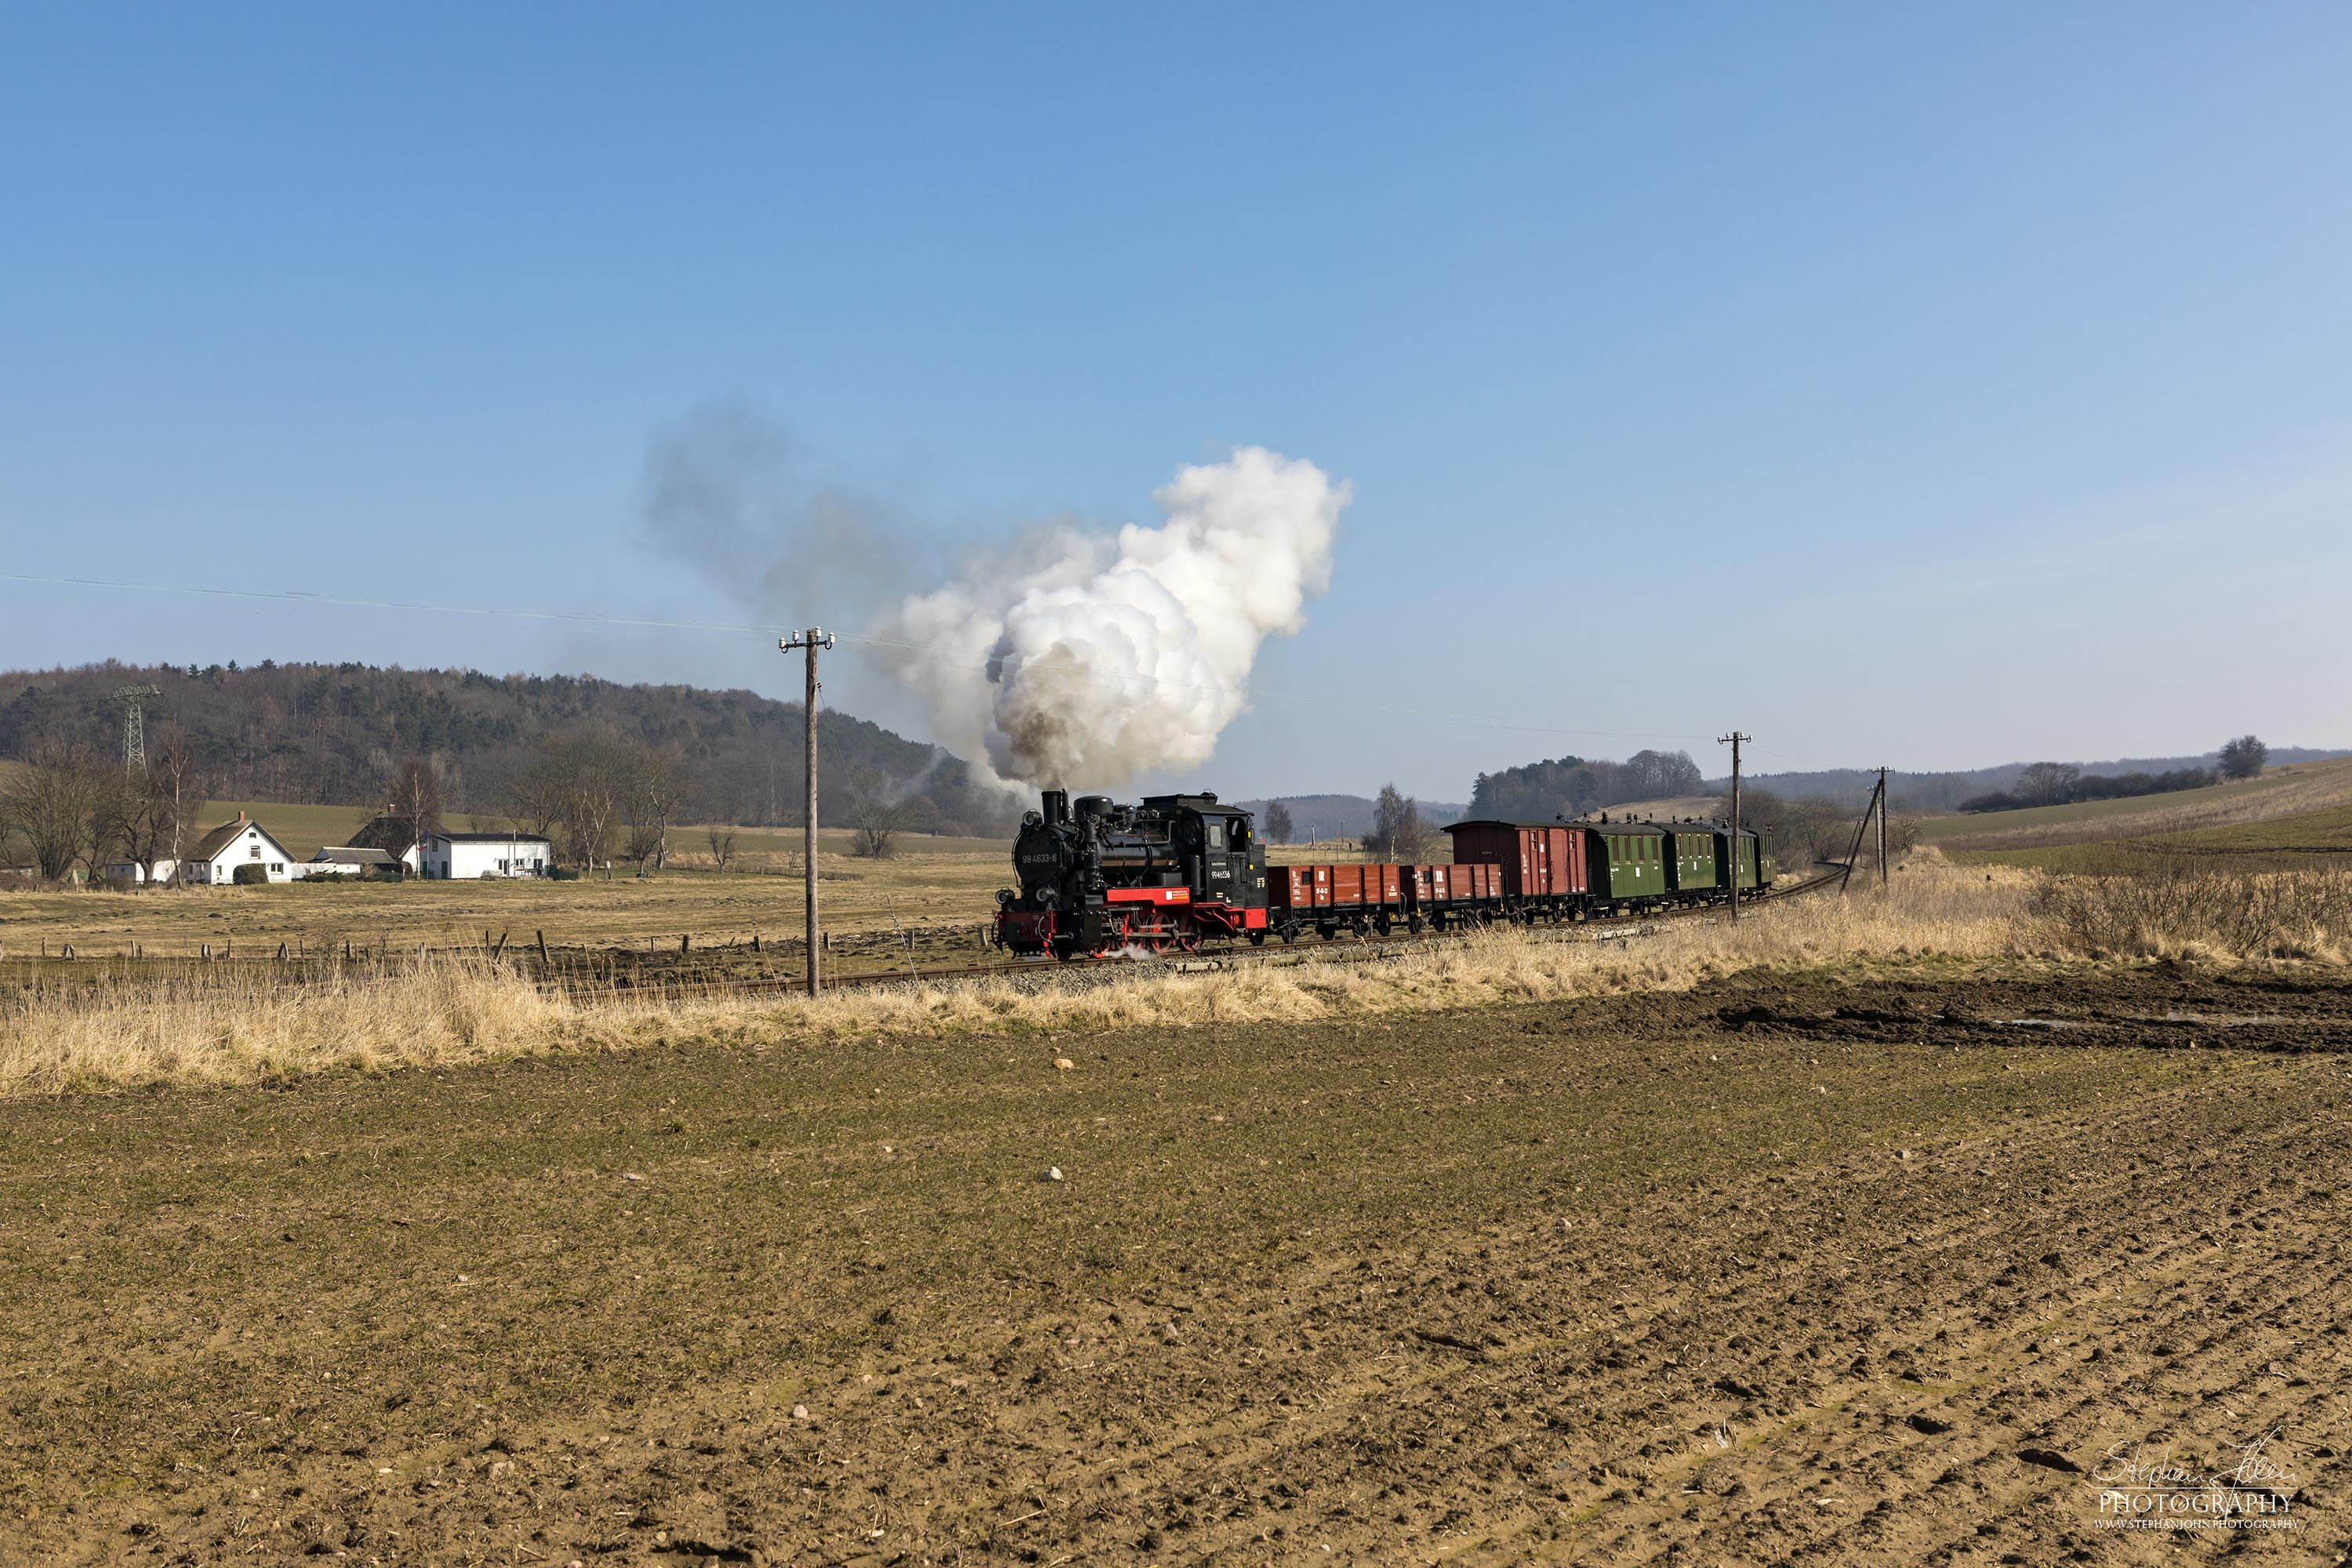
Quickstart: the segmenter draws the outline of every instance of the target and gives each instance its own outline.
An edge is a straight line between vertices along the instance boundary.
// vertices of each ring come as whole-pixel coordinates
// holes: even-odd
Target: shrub
[[[2242,959],[2337,957],[2352,943],[2352,872],[2252,873],[2200,868],[2184,857],[2152,858],[2140,868],[2117,874],[2059,877],[2044,884],[2036,897],[2035,912],[2054,938],[2093,955],[2159,956],[2216,953]]]
[[[239,886],[259,885],[266,884],[268,878],[266,868],[258,864],[244,864],[235,867],[233,873],[233,883]]]

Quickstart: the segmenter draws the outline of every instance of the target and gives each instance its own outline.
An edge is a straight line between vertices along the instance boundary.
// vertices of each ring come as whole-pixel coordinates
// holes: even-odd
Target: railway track
[[[1231,943],[1144,960],[1100,959],[1068,963],[1042,958],[944,966],[920,966],[828,976],[821,980],[821,990],[835,991],[997,977],[1054,979],[1158,973],[1200,973],[1259,964],[1288,966],[1355,961],[1370,952],[1388,952],[1461,941],[1465,931],[1396,931],[1265,947]],[[693,997],[803,991],[805,977],[769,975],[648,983],[622,988],[556,978],[540,984],[547,993],[667,1002]],[[1561,940],[1601,940],[1610,936],[1629,937],[1670,921],[1728,917],[1728,905],[1710,904],[1570,922],[1550,928]],[[1743,898],[1743,905],[1775,905],[1846,880],[1848,870],[1842,866],[1790,886]]]

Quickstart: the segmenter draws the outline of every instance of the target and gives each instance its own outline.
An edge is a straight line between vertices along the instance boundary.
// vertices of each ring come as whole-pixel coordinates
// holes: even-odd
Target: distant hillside
[[[742,690],[715,691],[683,686],[625,686],[587,677],[489,676],[478,671],[387,669],[356,664],[137,668],[111,662],[81,668],[0,673],[0,758],[22,758],[45,739],[74,740],[108,752],[121,745],[122,714],[110,694],[123,685],[156,685],[163,694],[144,703],[149,741],[176,723],[192,740],[207,792],[215,799],[353,805],[376,800],[391,770],[409,756],[428,755],[439,763],[448,811],[492,816],[503,810],[508,787],[543,740],[571,731],[603,728],[669,754],[688,790],[681,818],[770,826],[798,825],[804,786],[803,707]],[[975,783],[962,760],[835,710],[819,711],[820,791],[841,802],[853,780],[869,778],[904,796],[916,830],[1001,835],[1017,819],[1020,804]]]
[[[1971,797],[2011,789],[2029,763],[2016,762],[1970,771],[1929,773],[1889,772],[1889,788],[1896,812],[1925,814],[1950,811]],[[1839,769],[1822,771],[1748,774],[1746,780],[1788,798],[1821,799],[1858,812],[1876,783],[1875,770]],[[2218,752],[2193,756],[2124,759],[2074,763],[2085,774],[2110,776],[2132,773],[2157,774],[2181,769],[2214,767]],[[2275,745],[2269,750],[2269,763],[2273,767],[2352,755],[2352,752]],[[1727,793],[1729,777],[1706,781],[1709,792]]]
[[[1360,837],[1374,826],[1374,801],[1369,797],[1348,795],[1312,795],[1278,797],[1290,812],[1294,826],[1294,840],[1301,842],[1315,838]],[[1465,817],[1468,808],[1464,804],[1420,801],[1422,816],[1434,826],[1442,826]],[[1234,803],[1262,816],[1270,802],[1265,798]]]

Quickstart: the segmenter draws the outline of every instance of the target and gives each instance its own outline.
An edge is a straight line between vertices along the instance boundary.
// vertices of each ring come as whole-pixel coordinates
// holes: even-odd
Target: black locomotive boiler
[[[1096,795],[1071,801],[1066,790],[1044,791],[1040,810],[1025,813],[1013,852],[1019,887],[1001,890],[995,930],[997,942],[1014,952],[1066,958],[1129,950],[1191,950],[1205,940],[1242,937],[1262,944],[1267,931],[1267,886],[1264,848],[1245,810],[1221,805],[1214,794],[1158,795],[1129,806]]]

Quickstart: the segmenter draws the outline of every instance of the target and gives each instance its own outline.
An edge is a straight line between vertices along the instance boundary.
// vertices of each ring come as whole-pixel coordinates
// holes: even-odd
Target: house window
[[[269,868],[272,873],[282,873],[285,868],[283,863],[270,863]]]

